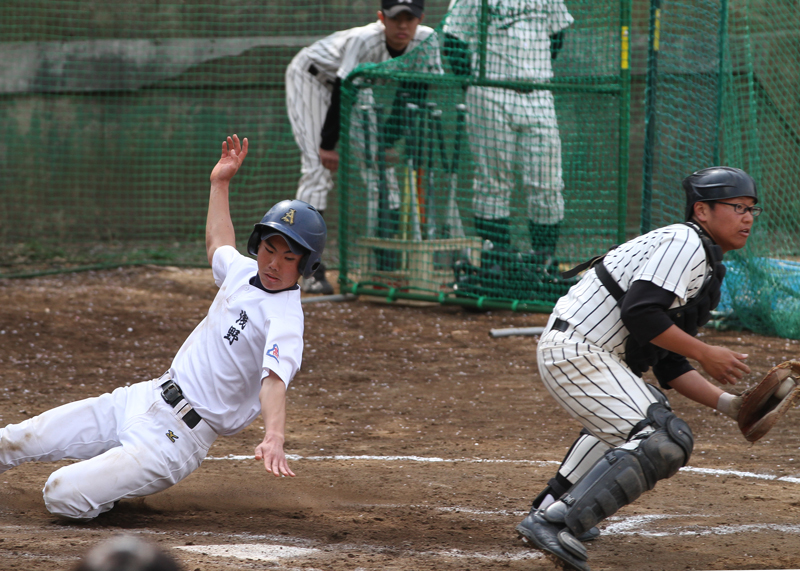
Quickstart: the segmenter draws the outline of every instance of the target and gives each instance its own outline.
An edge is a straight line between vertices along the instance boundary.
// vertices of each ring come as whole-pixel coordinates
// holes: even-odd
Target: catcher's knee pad
[[[545,509],[544,516],[548,521],[565,524],[576,536],[582,534],[623,507],[633,502],[643,493],[652,489],[658,480],[671,477],[687,462],[693,448],[693,437],[688,425],[659,403],[655,403],[648,409],[648,417],[655,430],[650,429],[641,436],[641,441],[636,448],[615,448],[606,453],[561,499]]]
[[[671,477],[677,472],[680,467],[685,466],[689,459],[693,450],[693,434],[687,423],[678,417],[670,410],[659,403],[655,403],[649,407],[647,415],[654,430],[644,434],[638,447],[633,451],[640,463],[649,485],[648,489],[652,489],[656,481]],[[632,440],[636,440],[639,435],[634,435]]]

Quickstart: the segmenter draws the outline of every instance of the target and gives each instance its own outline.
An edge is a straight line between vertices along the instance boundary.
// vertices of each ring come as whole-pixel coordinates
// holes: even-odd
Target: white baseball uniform
[[[467,94],[469,139],[476,167],[473,204],[475,216],[486,219],[501,219],[510,217],[510,204],[519,177],[527,202],[528,218],[538,224],[554,225],[564,218],[563,183],[561,156],[561,145],[552,92],[537,90],[526,93],[504,88],[470,86]],[[550,47],[550,36],[567,28],[574,21],[562,0],[489,0],[485,78],[492,80],[521,80],[539,83],[548,82],[553,76]],[[479,27],[481,0],[452,0],[443,30],[467,43],[472,54],[472,72],[475,77],[479,72]]]
[[[625,362],[625,349],[629,332],[623,323],[617,302],[597,277],[595,269],[591,269],[557,302],[539,343],[537,353],[539,371],[546,388],[562,407],[589,431],[578,439],[559,470],[559,474],[573,484],[611,447],[631,446],[626,443],[632,429],[645,418],[648,407],[657,400],[641,378],[634,373]],[[636,281],[646,281],[676,295],[673,307],[681,306],[697,295],[711,271],[706,258],[706,252],[696,231],[683,224],[674,224],[642,235],[609,252],[602,263],[624,292]]]
[[[380,63],[392,59],[386,45],[384,25],[379,21],[364,26],[336,32],[301,50],[293,59],[286,71],[286,99],[288,115],[296,141],[301,152],[301,176],[296,197],[324,211],[327,205],[327,196],[334,184],[331,172],[322,165],[319,155],[323,127],[331,102],[332,89],[337,78],[343,80],[361,63]],[[404,54],[408,53],[430,37],[434,43],[427,52],[431,54],[418,71],[443,74],[435,33],[430,27],[419,25]],[[399,207],[399,189],[393,169],[387,170],[387,180],[392,208]],[[360,89],[357,104],[372,109],[374,101],[371,89]],[[352,131],[358,135],[352,142],[363,155],[364,143],[364,129],[358,124]],[[376,174],[361,167],[367,188],[377,191]],[[354,125],[363,121],[360,113],[355,112],[351,115]],[[376,124],[374,111],[370,111],[370,124]],[[373,137],[373,150],[377,146]]]
[[[256,280],[257,261],[240,255],[234,247],[224,246],[215,251],[212,267],[215,282],[220,288],[205,318],[194,330],[177,353],[168,372],[160,378],[118,388],[111,393],[61,406],[18,424],[0,429],[0,472],[28,461],[55,461],[67,458],[82,460],[54,471],[43,489],[47,509],[57,515],[77,519],[89,519],[111,509],[117,500],[154,494],[182,480],[199,467],[217,436],[233,434],[249,425],[260,413],[259,389],[263,378],[275,373],[288,385],[301,365],[304,322],[298,287],[274,293],[265,291]],[[185,397],[172,408],[162,397],[162,384],[171,379],[179,385]]]

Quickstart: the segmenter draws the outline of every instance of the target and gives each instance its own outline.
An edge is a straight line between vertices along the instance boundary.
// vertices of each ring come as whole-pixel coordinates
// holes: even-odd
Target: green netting
[[[284,84],[286,67],[298,50],[333,32],[375,21],[379,1],[245,1],[232,5],[219,1],[197,3],[189,0],[29,0],[0,2],[0,254],[0,275],[20,275],[36,268],[82,264],[165,261],[206,264],[203,243],[209,174],[225,135],[235,132],[250,139],[251,149],[246,168],[237,176],[232,193],[232,214],[241,245],[255,221],[277,200],[294,197],[300,172],[300,156],[287,119]],[[327,216],[332,231],[326,259],[336,265],[336,203]],[[426,17],[435,24],[446,9],[446,0],[428,0]]]
[[[772,335],[800,339],[800,266],[795,261],[800,250],[796,228],[800,204],[793,186],[798,177],[800,142],[798,135],[800,105],[796,95],[800,80],[800,19],[793,3],[779,1],[739,0],[676,2],[653,2],[647,98],[647,125],[642,218],[642,229],[681,220],[684,199],[678,183],[688,172],[718,163],[743,168],[756,179],[764,214],[757,220],[746,250],[729,254],[728,272],[720,308],[728,323]]]
[[[564,0],[573,21],[560,37],[522,37],[524,26],[544,25],[557,2],[511,2],[463,0],[447,19],[448,0],[427,0],[425,23],[437,32],[417,50],[382,65],[361,67],[345,82],[339,181],[326,213],[331,235],[325,261],[340,266],[344,289],[473,305],[546,310],[569,283],[558,282],[555,270],[585,259],[643,230],[681,220],[684,199],[678,182],[690,171],[716,163],[743,167],[757,179],[765,210],[745,252],[732,258],[721,308],[749,329],[800,339],[797,217],[800,199],[793,188],[800,157],[798,84],[800,80],[800,21],[793,4],[785,1],[719,0],[609,2]],[[378,0],[222,3],[173,0],[6,0],[0,10],[0,275],[27,275],[33,270],[107,263],[205,263],[203,240],[209,173],[222,138],[233,131],[251,139],[251,153],[232,190],[232,216],[241,242],[269,204],[296,195],[301,160],[286,114],[284,73],[291,59],[304,47],[335,31],[374,22]],[[560,217],[556,192],[531,192],[553,178],[555,132],[560,144],[563,214],[554,251],[552,222]]]
[[[496,305],[547,309],[574,281],[561,279],[559,269],[606,250],[625,236],[628,128],[629,18],[625,4],[554,0],[535,4],[472,0],[459,0],[434,33],[414,51],[382,64],[360,66],[344,85],[342,106],[347,126],[340,177],[341,199],[340,257],[343,280],[352,291],[386,291],[389,297],[410,297],[468,304],[492,300]]]

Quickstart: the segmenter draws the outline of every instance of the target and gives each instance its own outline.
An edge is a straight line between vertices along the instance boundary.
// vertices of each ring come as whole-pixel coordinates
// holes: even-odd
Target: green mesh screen
[[[388,297],[407,297],[457,303],[548,309],[575,281],[561,279],[559,270],[605,250],[624,237],[627,173],[629,38],[626,12],[618,3],[578,2],[505,3],[494,0],[460,0],[424,44],[402,57],[377,65],[361,66],[347,79],[342,104],[346,132],[340,177],[341,197],[340,257],[343,283],[353,292],[385,292]]]
[[[0,275],[18,275],[35,267],[65,267],[83,264],[159,261],[206,264],[203,241],[208,194],[208,176],[218,156],[223,136],[235,132],[252,143],[246,166],[234,181],[231,199],[232,213],[240,245],[269,206],[281,199],[294,198],[300,173],[299,153],[287,119],[284,85],[285,68],[298,50],[335,31],[376,21],[377,0],[347,1],[294,1],[246,0],[237,3],[178,0],[6,0],[0,3],[0,270]],[[336,266],[336,203],[326,216],[332,229],[327,260]],[[446,0],[428,0],[426,18],[435,24],[446,10]]]
[[[642,230],[683,219],[683,196],[679,180],[694,170],[717,163],[743,168],[755,178],[764,213],[756,222],[746,249],[726,255],[728,269],[720,311],[721,323],[785,337],[800,339],[800,266],[796,262],[800,247],[794,221],[798,220],[798,196],[793,187],[798,169],[800,103],[796,96],[800,80],[800,20],[793,3],[744,0],[670,2],[664,1],[651,4],[650,56],[647,75],[645,152],[642,200]]]
[[[597,2],[565,0],[573,21],[558,38],[524,44],[517,26],[528,21],[546,22],[539,2],[534,15],[495,0],[466,0],[447,19],[448,0],[427,0],[425,23],[437,33],[417,50],[385,64],[359,68],[345,84],[339,180],[326,212],[331,237],[323,259],[341,269],[342,289],[465,304],[546,310],[570,283],[558,280],[557,272],[635,234],[682,218],[683,198],[678,182],[691,171],[715,163],[743,167],[757,179],[764,209],[746,251],[731,257],[721,309],[730,324],[798,339],[798,234],[793,230],[800,206],[794,187],[799,153],[800,21],[792,3],[755,0]],[[374,22],[378,2],[337,0],[308,2],[247,1],[238,3],[173,1],[6,0],[0,10],[0,276],[85,264],[154,262],[206,264],[203,243],[209,172],[223,137],[233,131],[251,140],[251,154],[233,186],[232,212],[240,243],[270,204],[295,195],[301,162],[286,116],[284,73],[291,58],[302,48],[335,31]],[[553,238],[554,193],[532,193],[553,164],[553,124],[560,143],[563,217]],[[424,67],[438,55],[442,69]]]

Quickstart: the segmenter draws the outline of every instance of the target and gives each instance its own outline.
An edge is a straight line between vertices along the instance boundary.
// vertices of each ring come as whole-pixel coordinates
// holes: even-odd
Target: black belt
[[[173,408],[181,401],[185,402],[184,408],[188,406],[189,410],[182,415],[182,419],[191,430],[202,420],[200,416],[185,399],[179,386],[173,380],[168,380],[161,385],[162,392],[161,393],[162,398]]]
[[[561,332],[565,332],[569,327],[569,323],[559,318],[556,318],[551,329],[552,330],[556,330]]]

